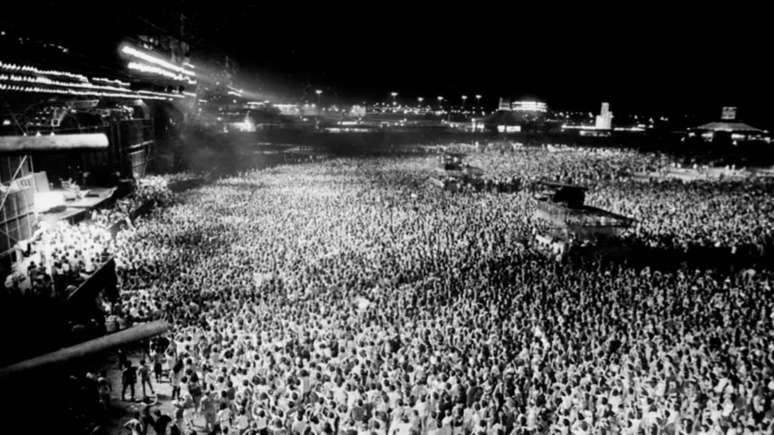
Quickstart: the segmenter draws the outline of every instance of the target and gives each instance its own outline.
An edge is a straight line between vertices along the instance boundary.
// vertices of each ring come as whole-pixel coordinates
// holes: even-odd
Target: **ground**
[[[108,359],[107,365],[108,375],[112,388],[108,430],[110,434],[128,434],[128,431],[122,431],[122,425],[132,418],[134,411],[142,412],[144,405],[139,379],[135,387],[136,401],[122,400],[121,395],[122,383],[117,354],[113,352]],[[152,382],[155,394],[146,391],[149,395],[147,403],[153,404],[153,409],[160,409],[163,414],[174,417],[175,409],[170,400],[171,396],[171,386],[165,372],[159,383],[152,374]],[[199,433],[207,433],[202,430],[204,422],[202,417],[198,416],[193,421],[194,427],[187,429],[184,433],[189,434],[191,429],[195,430]],[[137,367],[141,358],[141,352],[132,352],[129,359]]]

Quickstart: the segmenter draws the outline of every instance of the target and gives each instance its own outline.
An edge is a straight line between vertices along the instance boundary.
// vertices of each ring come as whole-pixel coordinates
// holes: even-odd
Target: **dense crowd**
[[[761,254],[772,251],[774,247],[774,203],[771,199],[774,189],[774,183],[749,180],[744,182],[710,182],[702,181],[691,183],[676,181],[644,184],[636,181],[628,181],[600,186],[589,194],[589,201],[595,205],[635,218],[638,223],[632,230],[630,236],[649,244],[687,249],[694,247],[707,247],[726,248],[736,251],[742,248],[751,249]]]
[[[76,283],[112,254],[116,258],[123,297],[107,321],[120,326],[164,317],[174,326],[165,346],[152,346],[137,367],[121,357],[122,388],[112,387],[106,376],[87,376],[91,403],[110,404],[111,390],[135,397],[135,383],[153,394],[159,382],[170,383],[174,411],[164,415],[148,405],[123,427],[135,433],[163,432],[421,434],[495,433],[617,434],[734,434],[771,433],[774,428],[774,312],[770,267],[736,273],[705,269],[649,270],[579,258],[561,264],[535,250],[535,236],[544,226],[532,218],[534,202],[527,188],[510,196],[486,190],[450,193],[426,184],[437,166],[437,156],[349,158],[243,172],[188,192],[172,194],[167,176],[142,179],[135,193],[83,225],[61,225],[41,233],[28,260],[27,273],[10,280],[10,287],[27,286],[36,292],[57,291],[53,281]],[[531,182],[548,179],[590,186],[587,202],[637,219],[625,237],[656,247],[753,247],[762,255],[771,247],[774,213],[770,184],[764,181],[643,183],[632,181],[632,174],[662,169],[674,163],[662,155],[611,150],[553,147],[474,152],[466,159],[492,179]],[[161,207],[114,232],[113,226],[149,200]]]
[[[180,195],[173,204],[119,233],[108,249],[116,255],[120,280],[128,296],[123,307],[138,319],[166,318],[174,325],[167,349],[153,357],[167,369],[176,412],[165,419],[151,411],[130,420],[125,427],[137,434],[150,427],[158,431],[281,434],[532,434],[716,434],[773,433],[774,417],[774,311],[771,269],[749,270],[741,274],[708,270],[651,271],[581,259],[559,264],[533,250],[532,201],[529,194],[449,193],[423,183],[433,172],[435,158],[342,159],[242,173]],[[555,151],[527,149],[509,153],[478,153],[471,162],[496,177],[530,180],[553,178],[592,185],[592,202],[638,218],[632,237],[727,244],[772,233],[771,199],[764,184],[634,186],[626,180],[632,173],[669,163],[665,157],[606,150],[563,149]]]

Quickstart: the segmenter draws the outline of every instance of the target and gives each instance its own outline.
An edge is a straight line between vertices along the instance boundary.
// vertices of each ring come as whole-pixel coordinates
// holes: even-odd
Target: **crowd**
[[[509,196],[487,191],[453,194],[426,185],[437,165],[435,156],[348,158],[242,172],[194,190],[173,194],[163,179],[150,179],[130,201],[156,200],[161,205],[111,237],[105,225],[134,207],[126,207],[96,226],[68,226],[48,234],[50,246],[34,267],[68,264],[69,270],[87,271],[104,256],[115,256],[123,298],[115,312],[128,321],[169,320],[173,330],[136,362],[121,358],[122,386],[92,375],[102,404],[124,392],[125,400],[135,396],[135,386],[152,396],[167,383],[173,396],[162,400],[164,412],[147,405],[124,424],[131,433],[348,434],[754,434],[774,431],[774,275],[769,267],[737,273],[705,269],[650,270],[580,258],[560,264],[535,249],[534,201],[527,190]],[[494,179],[533,181],[548,179],[589,185],[588,202],[637,219],[626,237],[659,246],[770,244],[773,225],[771,185],[759,181],[643,184],[630,181],[631,175],[672,164],[664,155],[561,147],[548,149],[521,148],[510,152],[473,152],[466,160]]]
[[[423,184],[435,165],[433,158],[342,159],[242,173],[183,194],[168,208],[157,210],[135,226],[119,233],[108,249],[116,256],[127,309],[140,319],[165,318],[174,324],[167,349],[161,354],[176,407],[164,431],[220,433],[354,434],[555,434],[738,434],[771,433],[774,427],[774,310],[771,269],[749,270],[741,274],[708,270],[654,271],[579,259],[559,264],[533,250],[532,200],[526,191],[513,196],[488,193],[451,194]],[[694,236],[729,244],[743,236],[742,227],[771,229],[770,200],[762,186],[755,206],[744,204],[744,186],[664,186],[660,193],[628,192],[627,176],[665,158],[617,151],[572,149],[559,152],[527,150],[510,155],[480,153],[473,164],[496,176],[534,180],[560,174],[559,179],[593,185],[593,201],[625,213],[633,203],[642,208],[632,237],[690,235],[703,219],[711,231]],[[662,209],[645,210],[649,201],[687,210],[686,199],[696,202],[696,210],[711,210],[715,200],[730,208],[723,213],[671,213],[669,223],[662,223]],[[127,430],[156,427],[161,415],[151,413],[129,420]],[[749,221],[731,220],[734,210],[744,210]]]
[[[771,253],[774,246],[774,202],[770,199],[774,191],[774,184],[766,180],[748,180],[741,182],[713,182],[699,181],[692,183],[677,181],[644,184],[632,181],[599,186],[588,194],[590,203],[636,219],[638,223],[632,229],[630,237],[655,246],[678,247],[684,249],[695,247],[727,248],[736,251],[743,249],[752,250],[761,254]]]

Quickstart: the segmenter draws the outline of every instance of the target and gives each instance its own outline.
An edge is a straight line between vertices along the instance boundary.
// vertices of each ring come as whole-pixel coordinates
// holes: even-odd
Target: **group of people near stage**
[[[46,226],[37,232],[33,240],[24,241],[23,255],[23,270],[16,270],[5,277],[6,291],[15,294],[57,298],[66,296],[69,290],[81,283],[109,258],[110,253],[106,250],[112,237],[111,227],[118,222],[127,220],[131,213],[147,201],[167,205],[172,199],[172,193],[168,187],[170,176],[148,176],[138,180],[136,187],[130,195],[119,199],[109,207],[93,211],[90,219],[76,224],[58,222],[51,226]]]
[[[772,271],[766,268],[740,273],[716,270],[650,270],[580,258],[560,264],[533,249],[532,199],[526,191],[515,195],[442,193],[422,182],[433,166],[433,157],[341,159],[241,173],[179,196],[172,207],[158,210],[133,228],[119,234],[112,246],[124,290],[137,292],[125,305],[147,319],[165,318],[174,324],[163,365],[173,394],[166,431],[210,433],[344,434],[536,434],[746,434],[769,433],[774,429],[774,312]],[[472,155],[482,169],[526,179],[563,174],[563,180],[589,184],[592,202],[624,212],[653,202],[684,211],[688,197],[695,202],[695,211],[669,214],[671,222],[659,223],[665,213],[659,208],[632,214],[639,220],[632,237],[654,237],[659,243],[695,232],[704,243],[740,241],[742,221],[729,221],[737,209],[760,236],[772,228],[766,184],[654,186],[654,194],[633,190],[625,175],[665,158],[610,150],[566,150],[548,155],[545,150],[527,150],[518,154]],[[157,427],[158,414],[139,427]],[[696,228],[709,227],[710,239]]]

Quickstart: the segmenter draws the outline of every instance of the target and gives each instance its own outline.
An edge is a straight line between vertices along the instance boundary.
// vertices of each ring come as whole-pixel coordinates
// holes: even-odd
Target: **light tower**
[[[316,89],[315,94],[316,92],[317,98],[317,115],[315,121],[315,128],[318,129],[320,128],[321,103],[321,95],[323,91],[320,89]]]
[[[612,123],[613,113],[609,109],[609,102],[603,102],[601,106],[600,114],[596,116],[595,123],[595,128],[599,130],[610,130],[612,127]]]

